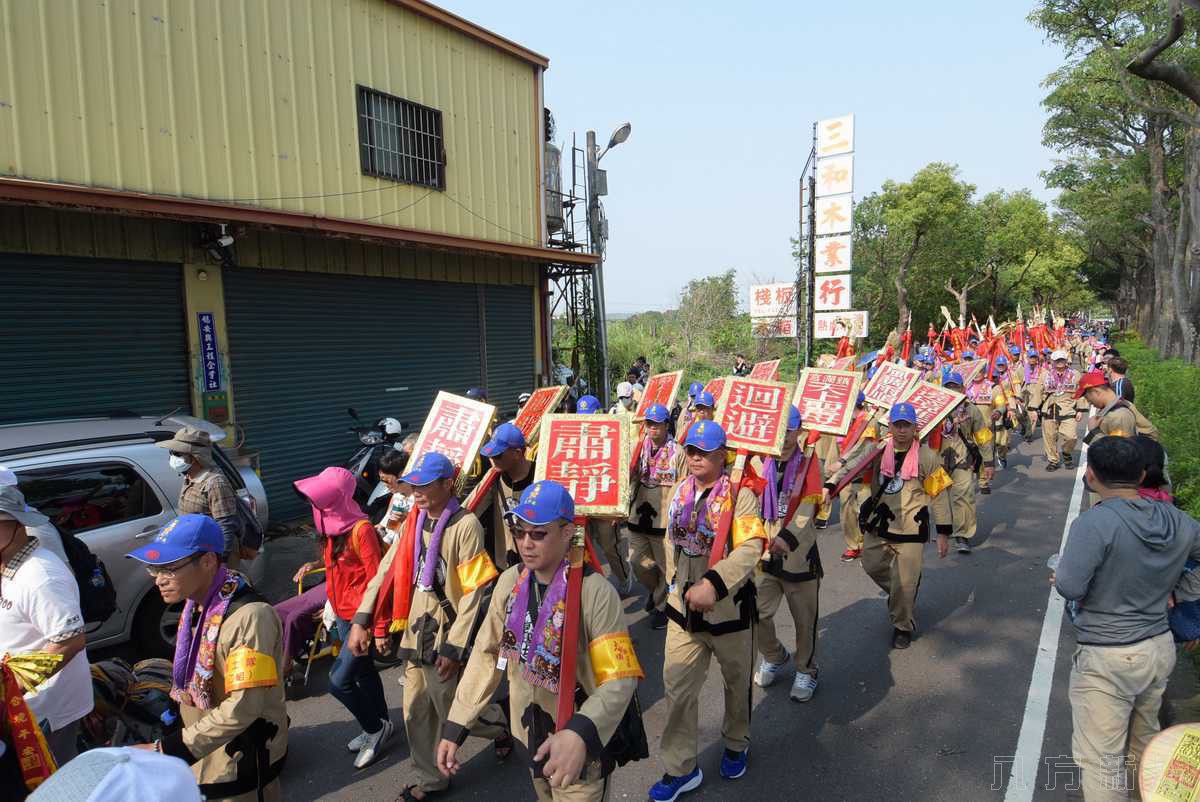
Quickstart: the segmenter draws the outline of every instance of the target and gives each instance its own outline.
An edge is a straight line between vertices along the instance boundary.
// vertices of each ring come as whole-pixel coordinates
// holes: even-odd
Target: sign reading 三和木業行
[[[868,333],[868,312],[864,310],[848,310],[850,311],[814,314],[814,339],[838,339],[842,337],[859,338],[866,337]]]
[[[807,368],[803,372],[794,397],[794,404],[800,410],[803,428],[841,436],[846,434],[853,419],[861,375],[855,371]]]
[[[444,454],[459,470],[459,488],[465,481],[466,470],[472,466],[487,435],[495,413],[494,406],[440,390],[425,420],[405,471],[410,471],[423,453],[434,451]]]
[[[751,370],[749,377],[756,379],[765,379],[777,381],[779,378],[781,359],[776,359],[756,363]]]
[[[214,315],[210,312],[199,312],[198,317],[198,326],[200,346],[200,358],[204,392],[212,392],[220,390],[222,386],[221,377],[220,361]]]
[[[795,317],[796,311],[796,296],[795,285],[791,283],[777,283],[762,285],[754,285],[750,286],[749,305],[749,314],[751,318],[760,318]]]
[[[886,410],[890,410],[920,377],[919,372],[891,362],[884,362],[876,371],[872,378],[862,390],[867,401]]]
[[[919,437],[923,438],[929,434],[941,420],[965,399],[964,394],[922,381],[911,388],[901,401],[912,404],[917,414]]]
[[[543,415],[556,409],[566,395],[569,389],[566,385],[555,386],[536,389],[514,419],[514,423],[524,434],[528,445],[535,444],[540,433],[540,423]]]
[[[788,408],[791,402],[792,387],[781,382],[737,377],[725,377],[721,395],[717,400],[715,419],[725,431],[728,447],[769,456],[781,455],[789,415]]]
[[[631,458],[630,438],[631,422],[628,415],[606,415],[550,414],[543,417],[535,474],[536,481],[551,480],[564,486],[574,499],[576,515],[583,517],[627,517],[631,491],[629,466]]]
[[[634,416],[634,421],[641,421],[645,419],[645,414],[649,407],[655,404],[660,404],[664,406],[670,411],[674,404],[683,375],[682,369],[671,372],[656,374],[648,379]]]

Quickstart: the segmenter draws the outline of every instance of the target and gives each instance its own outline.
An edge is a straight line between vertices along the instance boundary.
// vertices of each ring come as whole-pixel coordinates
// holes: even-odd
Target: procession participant
[[[577,414],[596,414],[601,412],[602,406],[600,401],[595,395],[584,395],[579,398],[575,410]]]
[[[1157,441],[1159,436],[1156,427],[1137,410],[1135,406],[1117,395],[1100,370],[1086,373],[1080,380],[1075,395],[1076,399],[1083,397],[1098,412],[1089,420],[1089,431],[1083,439],[1089,446],[1099,439],[1106,436],[1136,437],[1141,434]]]
[[[486,513],[491,526],[485,528],[485,544],[496,566],[508,567],[520,561],[505,516],[518,503],[521,493],[534,482],[535,463],[527,457],[527,441],[521,429],[512,423],[503,423],[495,429],[490,440],[481,447],[480,454],[489,459],[498,472],[497,479],[488,495],[476,510],[476,515],[483,519]],[[487,536],[492,539],[492,543],[486,543]]]
[[[623,595],[632,594],[633,572],[622,546],[620,528],[616,521],[604,519],[588,519],[586,533],[588,538],[603,551],[611,574],[617,581]],[[599,400],[589,396],[579,400],[578,414],[595,414],[601,412]],[[632,414],[632,412],[620,412],[619,414]],[[591,401],[595,401],[594,407]]]
[[[1116,356],[1109,361],[1105,372],[1114,391],[1118,396],[1132,404],[1135,400],[1135,389],[1133,384],[1127,376],[1129,366],[1127,361],[1122,357]]]
[[[1014,424],[1017,399],[1009,370],[1008,359],[1001,354],[995,360],[993,380],[994,387],[993,392],[991,416],[994,439],[994,448],[997,466],[1007,469],[1007,459],[1010,448],[1011,430]],[[990,485],[986,492],[990,493]]]
[[[666,629],[667,620],[664,608],[667,590],[667,565],[665,540],[667,521],[666,517],[673,487],[683,472],[683,450],[667,432],[669,415],[665,405],[653,404],[645,412],[646,432],[638,463],[634,470],[633,498],[628,519],[626,523],[633,570],[639,581],[647,590],[646,610],[652,629]]]
[[[697,761],[699,697],[711,660],[715,655],[724,679],[723,755],[719,773],[728,780],[742,777],[747,769],[756,605],[753,572],[764,550],[765,533],[756,495],[744,485],[733,499],[735,488],[726,467],[726,435],[720,425],[710,421],[699,421],[692,427],[684,444],[689,474],[675,485],[668,513],[668,626],[665,646],[663,676],[667,715],[661,745],[665,774],[648,792],[652,802],[671,802],[681,794],[700,787],[704,775]],[[727,551],[710,570],[709,562],[720,518],[731,505],[733,509]]]
[[[949,505],[953,529],[952,538],[958,553],[968,555],[971,551],[970,541],[977,532],[977,508],[975,492],[975,477],[979,472],[981,485],[984,477],[990,478],[994,471],[994,438],[990,422],[981,408],[969,396],[943,421],[940,454],[945,471],[951,478],[954,484],[950,489]],[[951,373],[942,386],[959,392],[963,391],[961,374]],[[984,405],[990,415],[990,405]]]
[[[1076,443],[1078,423],[1082,422],[1086,409],[1086,401],[1074,398],[1079,379],[1079,373],[1068,365],[1069,357],[1065,351],[1058,350],[1051,353],[1051,367],[1044,371],[1040,382],[1032,386],[1031,403],[1041,410],[1044,446],[1048,472],[1059,469],[1060,449],[1062,462],[1069,468],[1073,465],[1073,453]]]
[[[634,385],[629,381],[625,381],[618,384],[616,392],[617,394],[617,403],[612,406],[609,410],[610,414],[626,413],[631,414],[636,410],[637,400],[635,393]]]
[[[1032,400],[1037,392],[1036,385],[1040,384],[1044,369],[1037,351],[1031,348],[1026,354],[1027,360],[1022,372],[1021,391],[1021,399],[1025,410],[1026,428],[1025,443],[1032,443],[1039,420],[1038,405]]]
[[[681,411],[677,415],[673,434],[679,443],[684,439],[688,428],[694,417],[694,406],[696,397],[704,391],[704,383],[699,381],[693,381],[689,386],[686,400]]]
[[[626,375],[626,383],[630,384],[632,392],[633,405],[635,408],[639,404],[645,388],[642,382],[640,372],[636,369],[630,369]]]
[[[837,460],[840,451],[837,437],[824,432],[819,438],[814,448],[814,453],[823,466],[828,465]],[[822,499],[816,508],[813,524],[816,529],[821,530],[826,529],[833,510],[833,499]]]
[[[449,713],[461,668],[469,652],[470,638],[485,608],[498,572],[484,547],[482,526],[473,513],[461,508],[454,495],[455,467],[445,455],[427,451],[401,479],[413,487],[415,508],[400,539],[389,551],[363,597],[345,646],[358,656],[369,653],[373,630],[385,621],[389,632],[402,632],[396,656],[405,661],[403,716],[416,782],[403,790],[402,799],[419,800],[447,789],[448,783],[438,770],[435,755],[442,727]],[[497,757],[504,760],[513,749],[499,706],[492,706],[480,716],[472,735],[492,739]],[[388,639],[375,637],[375,645],[380,652],[391,651]]]
[[[851,562],[860,558],[863,546],[863,532],[858,518],[862,503],[869,499],[871,493],[870,486],[871,470],[868,470],[846,486],[840,493],[840,520],[846,547],[840,558],[844,562]],[[878,439],[878,426],[873,420],[868,422],[858,442]],[[856,410],[862,410],[866,402],[864,393],[860,390],[856,403]],[[824,467],[825,473],[830,473],[836,467],[840,467],[840,459]],[[838,441],[840,450],[849,453],[844,437]]]
[[[227,541],[221,528],[209,515],[185,514],[166,524],[152,541],[125,556],[145,563],[166,605],[184,602],[174,657],[171,696],[179,705],[183,728],[155,743],[141,746],[181,759],[190,765],[206,799],[245,802],[283,799],[278,776],[288,750],[288,720],[284,691],[277,668],[284,660],[280,619],[271,606],[254,590],[244,576],[222,564],[220,557]]]
[[[800,439],[803,434],[801,413],[791,406],[781,457],[756,458],[764,484],[762,507],[768,550],[763,557],[762,570],[755,579],[759,628],[758,649],[761,659],[754,677],[754,683],[764,688],[771,685],[793,658],[796,670],[789,697],[796,702],[809,702],[817,688],[818,669],[816,658],[819,589],[823,572],[813,524],[815,504],[803,502],[806,455]],[[795,651],[789,652],[777,637],[773,620],[783,600],[787,603],[795,627]],[[798,501],[791,519],[787,514]]]
[[[507,678],[509,713],[515,735],[531,756],[531,779],[539,801],[601,802],[607,794],[616,756],[608,747],[631,701],[643,674],[624,621],[620,600],[611,585],[587,565],[571,569],[568,557],[574,533],[574,502],[565,488],[552,481],[541,481],[527,489],[511,513],[522,561],[501,575],[475,641],[475,646],[459,684],[437,751],[437,765],[444,776],[450,777],[462,767],[456,755],[471,726],[485,711],[503,676]],[[562,730],[555,731],[559,694],[571,691],[560,687],[569,572],[583,570],[578,643],[565,645],[578,653],[574,679],[575,711]]]
[[[860,518],[864,529],[864,548],[861,560],[865,571],[888,596],[889,615],[893,627],[892,646],[897,649],[908,649],[915,627],[915,604],[921,578],[924,546],[936,526],[938,557],[945,557],[949,550],[950,514],[946,490],[954,484],[941,465],[940,456],[917,440],[917,415],[913,405],[904,402],[895,404],[889,412],[890,434],[871,480],[872,495],[865,504]],[[842,477],[868,450],[876,447],[874,443],[864,442],[848,455],[826,480],[826,494],[833,490]]]

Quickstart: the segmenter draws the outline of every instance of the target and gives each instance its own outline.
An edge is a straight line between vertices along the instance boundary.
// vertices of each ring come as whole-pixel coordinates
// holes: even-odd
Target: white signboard
[[[844,234],[850,233],[852,226],[853,203],[852,195],[845,194],[816,199],[816,227],[815,232],[817,236]]]
[[[822,197],[841,194],[850,194],[853,190],[853,154],[848,154],[819,160],[817,165],[816,186],[817,197]]]
[[[849,153],[854,150],[854,118],[853,114],[819,121],[817,128],[817,157],[825,157]]]
[[[868,312],[864,310],[854,311],[827,313],[818,313],[814,315],[814,337],[820,339],[840,338],[844,336],[855,338],[868,336]]]
[[[769,318],[751,318],[753,336],[757,338],[796,338],[796,322],[795,317],[771,317]]]
[[[849,310],[851,306],[851,274],[842,274],[838,275],[825,275],[816,277],[814,291],[815,311],[828,311]]]
[[[851,235],[847,234],[820,238],[816,240],[816,273],[849,273],[852,269],[852,255],[853,247]]]
[[[791,283],[779,283],[764,285],[754,285],[750,286],[749,313],[751,318],[770,318],[782,316],[795,316],[795,285]]]

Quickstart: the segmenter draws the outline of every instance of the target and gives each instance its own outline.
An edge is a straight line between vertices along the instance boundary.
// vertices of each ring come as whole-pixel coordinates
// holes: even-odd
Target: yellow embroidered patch
[[[469,560],[458,565],[456,570],[463,595],[468,594],[492,581],[498,576],[498,572],[487,551],[482,551]]]
[[[272,656],[256,651],[247,646],[241,646],[234,649],[228,656],[225,663],[225,692],[230,693],[240,690],[261,687],[271,687],[279,684],[278,672],[275,660]]]
[[[932,498],[937,496],[945,490],[953,485],[953,481],[943,468],[939,466],[931,473],[926,478],[923,483],[923,488],[926,494]]]
[[[975,432],[973,438],[978,446],[982,446],[993,441],[993,435],[990,428],[984,428]]]
[[[732,526],[732,547],[736,548],[749,539],[756,538],[766,539],[766,531],[762,519],[756,516],[742,516],[734,519]]]
[[[598,687],[611,680],[627,678],[644,678],[644,673],[641,667],[628,632],[615,632],[606,634],[590,642],[588,648],[595,683]]]

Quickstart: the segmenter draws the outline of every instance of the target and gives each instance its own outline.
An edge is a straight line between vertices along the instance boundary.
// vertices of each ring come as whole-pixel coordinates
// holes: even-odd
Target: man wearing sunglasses
[[[504,677],[508,678],[510,717],[515,735],[532,755],[532,778],[537,799],[600,802],[605,796],[608,777],[616,763],[608,747],[643,675],[623,618],[621,602],[613,586],[589,566],[571,569],[567,556],[575,535],[573,499],[564,487],[552,481],[541,481],[527,488],[508,517],[521,562],[500,576],[438,746],[438,767],[447,778],[459,770],[458,749]],[[576,675],[567,682],[577,686],[575,712],[561,731],[555,732],[563,648],[577,650]],[[572,570],[583,570],[578,644],[563,644],[568,576]]]
[[[183,729],[157,743],[142,746],[182,759],[191,765],[202,792],[208,800],[280,800],[282,796],[278,775],[287,751],[288,723],[284,693],[278,669],[283,660],[282,627],[274,608],[254,590],[244,576],[223,564],[220,556],[225,547],[225,532],[211,517],[187,513],[165,525],[152,542],[126,555],[145,564],[166,604],[184,602],[173,668],[171,697],[179,703]]]

